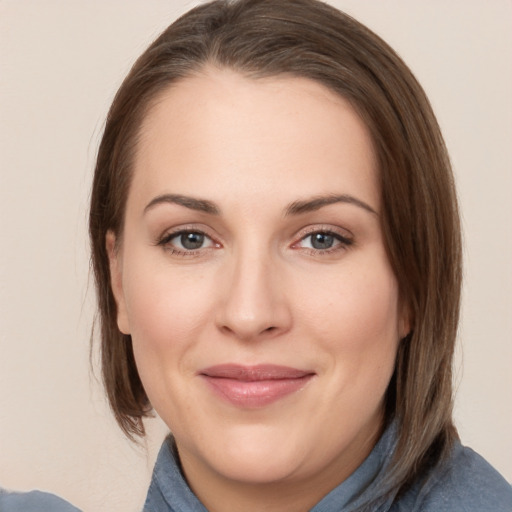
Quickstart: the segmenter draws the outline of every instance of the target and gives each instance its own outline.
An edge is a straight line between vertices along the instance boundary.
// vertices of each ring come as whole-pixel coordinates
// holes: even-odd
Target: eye
[[[300,241],[295,244],[295,247],[306,249],[316,252],[330,252],[350,246],[353,242],[352,240],[337,233],[326,230],[319,230],[310,233],[303,237]]]
[[[186,232],[175,236],[171,240],[175,245],[179,245],[181,249],[182,248],[188,250],[195,250],[201,248],[205,242],[206,237],[203,233],[195,232]]]
[[[307,236],[304,240],[309,240],[311,248],[318,250],[323,250],[332,248],[337,241],[334,235],[329,233],[318,232]]]
[[[176,254],[193,252],[201,249],[205,249],[217,246],[212,239],[207,235],[204,232],[191,230],[181,230],[181,231],[168,234],[163,237],[157,244],[170,249],[172,252]]]

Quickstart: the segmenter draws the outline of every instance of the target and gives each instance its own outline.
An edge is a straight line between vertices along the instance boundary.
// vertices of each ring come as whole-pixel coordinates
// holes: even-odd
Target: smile
[[[233,405],[243,408],[256,408],[263,407],[300,390],[304,388],[316,373],[284,366],[268,365],[245,366],[233,364],[224,364],[203,369],[199,374],[215,394]]]

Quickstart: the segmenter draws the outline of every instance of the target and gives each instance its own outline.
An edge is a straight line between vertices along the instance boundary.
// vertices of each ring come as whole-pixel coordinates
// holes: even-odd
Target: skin
[[[384,395],[393,371],[398,342],[408,332],[408,322],[399,305],[398,285],[386,255],[379,217],[380,203],[376,160],[368,130],[348,102],[316,82],[294,77],[250,79],[231,71],[209,68],[170,87],[157,101],[143,122],[121,240],[117,243],[112,232],[107,237],[120,331],[131,335],[137,366],[151,403],[175,435],[185,476],[192,489],[210,511],[306,511],[349,476],[368,455],[382,431]],[[218,397],[198,374],[202,368],[227,363],[250,365],[269,363],[307,370],[315,374],[302,389],[262,407],[240,408]],[[167,193],[209,201],[218,212],[200,211],[190,205],[156,199]],[[180,237],[172,234],[184,231],[206,233],[202,247],[191,251],[184,248]],[[310,233],[333,233],[332,247],[318,247]],[[336,195],[343,198],[328,205],[314,199]],[[310,204],[301,209],[296,202]]]

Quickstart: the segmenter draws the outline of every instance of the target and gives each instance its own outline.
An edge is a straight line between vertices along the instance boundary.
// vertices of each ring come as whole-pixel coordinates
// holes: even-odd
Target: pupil
[[[316,249],[328,249],[332,247],[334,240],[333,235],[322,233],[317,233],[312,236],[312,247]]]
[[[181,242],[182,246],[186,249],[192,250],[200,248],[203,244],[204,240],[204,235],[200,233],[187,233],[181,235]]]

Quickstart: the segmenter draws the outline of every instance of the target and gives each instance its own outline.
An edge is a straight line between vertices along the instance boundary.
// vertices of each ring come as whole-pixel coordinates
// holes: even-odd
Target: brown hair
[[[109,112],[97,159],[91,199],[90,232],[93,265],[98,295],[103,378],[110,403],[118,423],[130,438],[144,434],[143,418],[151,409],[135,364],[130,337],[119,333],[116,321],[116,305],[110,285],[109,267],[105,239],[109,229],[120,238],[139,129],[145,115],[158,94],[176,81],[202,69],[207,63],[229,68],[254,78],[286,74],[309,78],[321,83],[350,101],[371,132],[379,163],[382,206],[381,221],[390,262],[398,279],[402,302],[407,305],[413,327],[412,332],[400,343],[394,375],[389,385],[386,407],[387,420],[395,419],[398,431],[398,445],[389,471],[388,488],[394,493],[404,489],[424,467],[442,459],[457,435],[452,422],[452,360],[458,321],[461,278],[460,227],[452,173],[441,133],[425,93],[401,59],[384,41],[352,18],[317,0],[218,0],[193,9],[167,28],[137,61],[119,89]]]

